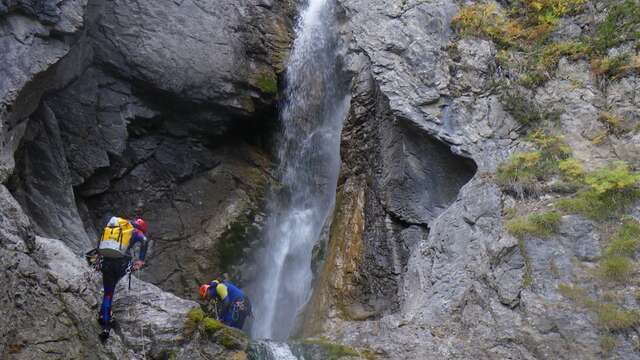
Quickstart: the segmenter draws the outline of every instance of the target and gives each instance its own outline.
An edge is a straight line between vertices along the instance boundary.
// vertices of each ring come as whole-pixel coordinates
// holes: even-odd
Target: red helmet
[[[210,285],[206,284],[202,284],[199,289],[199,293],[201,298],[204,299],[207,297],[208,293],[208,292]]]
[[[148,227],[145,221],[141,218],[137,218],[134,222],[134,226],[139,230],[143,232],[146,236],[147,230],[148,232]]]

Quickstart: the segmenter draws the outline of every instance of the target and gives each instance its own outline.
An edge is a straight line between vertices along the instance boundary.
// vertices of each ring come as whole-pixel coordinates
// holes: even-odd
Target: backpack
[[[134,227],[128,220],[117,217],[112,217],[107,225],[104,229],[102,235],[98,248],[100,255],[107,257],[122,257],[126,255],[131,239],[132,239]]]

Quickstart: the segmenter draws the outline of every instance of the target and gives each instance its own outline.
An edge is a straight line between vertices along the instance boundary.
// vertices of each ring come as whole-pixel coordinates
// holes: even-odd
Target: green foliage
[[[612,240],[606,248],[604,252],[605,256],[623,256],[630,257],[634,256],[637,251],[640,247],[640,223],[634,220],[630,219],[625,221],[615,234]]]
[[[631,172],[627,164],[623,162],[615,162],[609,166],[595,171],[588,174],[584,178],[587,188],[580,191],[574,198],[566,199],[562,199],[556,203],[563,211],[578,213],[596,220],[605,220],[615,216],[633,202],[640,197],[640,192],[637,185],[640,175]]]
[[[557,231],[561,221],[561,216],[556,210],[543,213],[531,215],[525,218],[517,218],[508,222],[506,225],[507,231],[513,235],[521,239],[528,235],[542,238],[547,237]]]
[[[223,328],[224,328],[224,326],[220,321],[207,317],[202,320],[202,323],[204,332],[208,334],[212,334]]]
[[[603,353],[608,354],[615,348],[616,344],[616,340],[614,336],[607,334],[600,336],[600,347],[603,352]]]
[[[184,329],[185,335],[189,336],[195,332],[198,328],[200,324],[205,317],[204,311],[200,308],[195,308],[190,310],[187,314],[187,318],[184,325]]]
[[[618,3],[612,3],[606,17],[596,28],[595,35],[592,41],[592,46],[596,52],[603,54],[609,49],[628,41],[640,39],[640,7],[635,0],[628,0]]]
[[[530,287],[533,283],[533,271],[530,257],[528,256],[528,252],[526,248],[526,245],[522,237],[518,237],[518,245],[520,252],[523,257],[525,266],[522,282],[522,287],[526,288]]]
[[[538,181],[538,173],[541,153],[537,151],[536,152],[514,153],[506,162],[501,164],[497,169],[496,178],[498,184],[507,189],[513,191],[521,196],[526,193],[532,193],[536,192]]]
[[[543,48],[538,58],[537,67],[538,71],[547,72],[555,70],[561,57],[567,57],[572,60],[576,60],[586,58],[590,52],[590,47],[585,43],[574,41],[564,41],[566,42],[552,43]]]
[[[539,149],[538,151],[513,154],[509,159],[498,167],[496,174],[496,182],[506,190],[514,192],[521,196],[538,192],[540,182],[548,179],[553,175],[559,173],[559,162],[568,158],[571,156],[571,149],[560,137],[549,135],[542,131],[535,131],[529,138]]]
[[[505,110],[520,124],[531,127],[542,124],[545,121],[551,121],[555,119],[555,114],[553,113],[542,110],[536,103],[530,100],[530,96],[517,91],[512,90],[506,92],[501,95],[500,100],[503,105]]]
[[[592,72],[597,76],[603,76],[607,78],[614,79],[624,76],[634,71],[638,71],[640,68],[640,64],[637,63],[637,57],[633,57],[629,54],[621,54],[623,55],[612,56],[608,56],[592,59],[591,64]]]
[[[635,310],[624,310],[613,304],[605,303],[606,304],[599,303],[595,303],[591,305],[598,317],[599,325],[604,329],[608,331],[621,331],[630,329],[639,324],[640,324],[640,313]]]
[[[597,318],[597,323],[600,328],[606,331],[614,332],[628,330],[640,324],[640,313],[636,310],[628,310],[619,308],[617,305],[609,303],[603,303],[595,300],[589,297],[584,289],[567,284],[560,284],[557,289],[563,296],[571,300],[581,307],[595,314]]]
[[[633,266],[629,258],[622,256],[609,256],[602,259],[599,263],[599,267],[600,275],[604,278],[610,280],[621,282],[626,282],[632,274],[633,270]]]
[[[216,333],[217,342],[228,349],[234,350],[240,350],[245,347],[247,342],[247,338],[245,334],[241,331],[237,329],[228,327],[223,327],[220,331]]]
[[[582,163],[578,160],[574,158],[569,158],[559,161],[558,165],[559,169],[566,178],[571,181],[580,181],[583,177],[585,173]]]
[[[565,143],[561,137],[551,135],[541,130],[536,130],[529,136],[529,140],[536,144],[540,150],[541,155],[540,164],[540,172],[544,175],[549,175],[557,173],[559,169],[558,166],[558,162],[569,158],[572,153],[571,148]]]
[[[637,192],[637,184],[640,179],[640,174],[634,173],[631,172],[627,164],[623,162],[614,162],[611,166],[597,170],[586,176],[585,181],[597,195],[612,195],[618,193],[628,193]]]
[[[602,111],[599,115],[598,119],[607,127],[607,133],[614,135],[620,135],[632,130],[627,127],[624,120],[619,116],[607,111]]]
[[[468,35],[481,36],[492,40],[497,44],[504,47],[515,46],[518,39],[523,35],[521,26],[518,22],[507,18],[504,12],[498,9],[495,4],[476,4],[464,7],[459,12],[452,20],[452,26],[463,34]]]

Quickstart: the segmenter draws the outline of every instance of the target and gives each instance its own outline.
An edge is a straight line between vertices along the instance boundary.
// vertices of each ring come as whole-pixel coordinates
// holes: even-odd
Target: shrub
[[[539,182],[549,179],[553,175],[559,172],[558,162],[570,158],[571,152],[570,147],[559,137],[547,134],[542,131],[535,131],[528,139],[536,144],[540,151],[519,153],[514,154],[505,162],[498,167],[496,175],[497,183],[507,190],[512,191],[521,196],[538,192]]]
[[[607,78],[615,79],[624,76],[633,71],[638,69],[640,65],[635,64],[635,59],[628,54],[619,55],[608,57],[596,58],[591,61],[592,72],[597,76],[603,76]]]
[[[559,161],[558,166],[559,169],[566,178],[571,181],[579,181],[583,178],[584,174],[584,169],[582,163],[578,160],[574,158],[568,158],[563,160]]]
[[[557,136],[551,135],[542,130],[538,129],[529,136],[529,140],[536,144],[541,150],[544,158],[549,160],[556,161],[568,158],[571,154],[571,149],[564,141],[561,137]]]
[[[565,211],[577,213],[581,214],[596,220],[604,220],[614,216],[623,210],[640,196],[640,191],[638,190],[637,183],[640,178],[638,174],[631,172],[626,164],[622,162],[615,162],[609,166],[587,174],[584,180],[588,187],[580,192],[573,198],[567,199],[562,199],[557,202],[558,207]]]
[[[586,309],[594,313],[597,317],[597,323],[603,330],[610,331],[621,331],[629,329],[640,324],[640,311],[620,309],[617,305],[609,303],[601,303],[589,297],[584,289],[568,284],[560,284],[557,289],[562,295],[576,303],[576,305]]]
[[[609,134],[620,135],[628,131],[629,131],[626,127],[623,119],[616,115],[612,113],[607,111],[602,111],[599,115],[598,119],[607,127]]]
[[[543,48],[538,60],[538,70],[548,72],[555,70],[561,57],[565,56],[572,60],[576,60],[586,58],[590,52],[590,47],[582,42],[570,41],[565,41],[567,42],[553,43]]]
[[[608,334],[607,334],[600,336],[600,347],[603,352],[603,353],[608,354],[614,349],[616,345],[616,338]]]
[[[599,53],[604,54],[609,49],[631,40],[636,40],[640,38],[640,6],[633,0],[627,0],[621,3],[614,3],[609,10],[606,17],[596,28],[595,35],[592,41],[592,47]]]
[[[515,90],[511,90],[504,93],[500,96],[500,100],[503,105],[505,110],[519,123],[525,126],[533,126],[542,124],[545,121],[551,121],[555,120],[555,113],[544,111],[534,102],[529,99],[530,95]]]
[[[526,193],[532,193],[536,192],[538,181],[539,161],[540,163],[541,153],[537,151],[531,152],[517,153],[512,155],[509,160],[499,166],[497,170],[496,177],[497,182],[502,186],[509,189],[514,190],[517,194],[521,196]]]
[[[640,247],[640,223],[631,219],[625,221],[615,234],[613,239],[609,245],[605,248],[605,256],[623,256],[632,257]]]
[[[525,235],[529,235],[537,237],[546,237],[557,231],[561,221],[561,217],[559,213],[555,211],[551,211],[543,213],[530,215],[526,218],[519,218],[509,221],[506,226],[508,232],[519,238],[524,238]]]
[[[614,162],[611,166],[594,171],[585,178],[585,182],[590,186],[593,191],[599,195],[612,195],[618,193],[628,193],[637,192],[636,186],[640,176],[639,174],[630,172],[630,170],[627,164],[623,162]]]
[[[460,32],[467,35],[474,35],[484,37],[492,40],[497,44],[504,47],[508,47],[516,45],[516,40],[522,36],[522,28],[518,22],[508,19],[504,13],[497,8],[495,4],[477,4],[468,6],[462,8],[459,12],[452,20],[452,26]]]
[[[631,261],[629,258],[622,256],[609,256],[602,259],[599,264],[599,268],[600,274],[603,278],[616,281],[623,282],[628,280],[633,271],[633,266]]]
[[[589,305],[596,313],[598,317],[598,324],[604,329],[608,331],[621,331],[633,328],[636,325],[640,324],[640,314],[638,311],[621,309],[617,306],[613,304],[608,304],[594,303]]]

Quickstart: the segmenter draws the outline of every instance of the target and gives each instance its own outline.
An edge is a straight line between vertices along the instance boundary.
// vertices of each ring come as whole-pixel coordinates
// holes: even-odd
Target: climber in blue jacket
[[[200,297],[204,299],[213,299],[218,301],[221,306],[218,314],[220,319],[225,325],[239,329],[243,327],[246,319],[251,313],[251,306],[249,300],[240,288],[228,281],[215,280],[207,284],[200,285]]]

